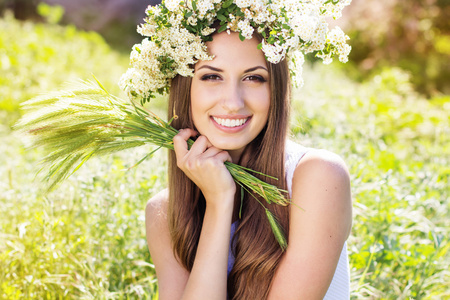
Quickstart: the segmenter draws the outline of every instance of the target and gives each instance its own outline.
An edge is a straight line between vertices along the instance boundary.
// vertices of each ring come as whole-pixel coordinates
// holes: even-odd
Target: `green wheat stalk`
[[[276,239],[283,251],[287,248],[287,243],[284,232],[283,232],[282,228],[279,224],[278,221],[274,215],[266,208],[265,209],[266,215],[270,225],[272,229],[272,231]]]
[[[60,183],[76,171],[91,157],[113,153],[127,149],[150,144],[158,147],[141,159],[136,166],[160,148],[165,148],[173,150],[173,137],[179,132],[170,125],[171,121],[167,122],[138,104],[128,102],[109,94],[103,86],[98,82],[81,82],[79,86],[69,91],[54,92],[31,99],[22,104],[23,109],[27,111],[14,127],[31,137],[32,147],[44,147],[47,153],[43,160],[43,169],[47,169],[47,192],[51,191]],[[236,183],[257,199],[256,194],[268,202],[286,206],[291,202],[284,197],[288,192],[265,182],[254,176],[249,172],[272,178],[269,176],[229,162],[224,162]],[[272,229],[283,250],[286,248],[286,240],[279,225],[269,211],[264,207]],[[193,144],[194,140],[188,139],[189,148]]]

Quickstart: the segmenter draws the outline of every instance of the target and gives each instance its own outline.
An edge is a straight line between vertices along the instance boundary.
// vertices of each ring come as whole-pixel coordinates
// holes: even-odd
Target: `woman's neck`
[[[228,151],[228,152],[232,159],[232,162],[236,164],[240,164],[240,160],[245,148],[241,148],[243,149],[231,150]]]

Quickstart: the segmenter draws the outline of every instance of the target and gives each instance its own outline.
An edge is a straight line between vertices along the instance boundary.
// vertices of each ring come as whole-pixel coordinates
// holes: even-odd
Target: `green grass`
[[[111,92],[119,94],[117,83],[121,74],[127,69],[128,59],[112,51],[99,35],[89,32],[81,32],[72,27],[17,22],[11,18],[0,19],[0,83],[0,216],[0,299],[56,299],[60,298],[121,299],[137,298],[150,299],[156,295],[156,286],[154,272],[145,242],[144,217],[145,203],[154,191],[161,189],[165,181],[164,164],[156,162],[164,157],[164,151],[141,167],[128,171],[124,171],[142,157],[147,149],[138,149],[119,155],[93,160],[53,193],[44,197],[35,176],[44,153],[39,149],[28,150],[21,136],[11,132],[10,126],[20,117],[19,103],[40,93],[61,88],[65,83],[78,79],[92,79],[91,74],[95,74]]]
[[[93,159],[51,194],[43,195],[35,175],[43,154],[41,149],[28,149],[24,140],[9,129],[20,115],[19,103],[40,93],[61,88],[62,83],[78,78],[89,79],[94,73],[114,95],[120,93],[116,85],[120,75],[126,70],[128,58],[119,55],[109,48],[97,34],[78,31],[72,27],[17,22],[11,18],[0,19],[0,148],[0,299],[157,299],[157,284],[145,241],[144,209],[147,199],[166,185],[166,152],[160,151],[136,168],[126,171],[150,149],[142,148],[107,157]],[[448,284],[450,280],[450,200],[450,96],[426,100],[413,92],[408,75],[395,68],[386,69],[372,80],[359,84],[347,79],[344,68],[330,68],[317,65],[305,70],[305,88],[294,92],[291,138],[308,146],[332,150],[344,158],[351,172],[354,202],[354,218],[352,235],[348,241],[352,280],[352,299],[450,299]],[[155,100],[159,112],[164,106],[164,101]]]

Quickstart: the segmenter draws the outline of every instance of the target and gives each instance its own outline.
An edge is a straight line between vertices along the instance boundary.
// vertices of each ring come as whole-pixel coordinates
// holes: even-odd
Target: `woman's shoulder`
[[[298,149],[293,153],[298,153],[302,156],[295,164],[291,165],[291,182],[291,190],[294,202],[297,202],[301,207],[310,205],[319,207],[323,205],[328,208],[323,210],[325,216],[327,211],[331,214],[335,213],[337,208],[342,211],[351,212],[351,194],[350,175],[346,164],[340,155],[328,150],[299,146],[293,146],[290,147]],[[351,218],[351,214],[347,216]]]
[[[342,158],[336,153],[323,149],[317,149],[309,148],[295,168],[293,176],[293,184],[305,184],[316,187],[318,189],[322,188],[326,190],[329,188],[333,188],[335,190],[343,190],[350,191],[350,175],[346,164]]]
[[[169,198],[168,193],[168,189],[163,189],[148,200],[145,211],[147,227],[156,228],[161,228],[161,226],[167,226],[167,220],[168,198]]]
[[[319,186],[326,182],[336,182],[336,180],[341,181],[340,185],[346,185],[349,181],[349,175],[347,167],[343,159],[337,154],[324,149],[318,149],[304,146],[288,140],[286,144],[286,153],[285,162],[286,178],[289,190],[292,194],[293,185],[297,185],[301,182],[318,187]]]
[[[308,150],[303,157],[299,162],[296,169],[303,168],[312,168],[318,172],[328,173],[330,177],[331,176],[341,176],[348,177],[348,169],[344,161],[341,156],[331,151],[323,149],[308,148]]]
[[[286,152],[287,160],[291,159],[295,162],[294,167],[295,171],[302,169],[305,170],[326,173],[321,175],[323,175],[343,177],[348,177],[348,169],[343,159],[337,154],[329,150],[307,147],[292,141],[288,140],[286,144]]]
[[[293,201],[301,207],[310,211],[318,211],[317,217],[323,220],[324,224],[333,219],[343,227],[341,229],[345,236],[345,240],[350,232],[352,215],[352,205],[350,179],[349,171],[343,159],[337,154],[327,150],[310,148],[301,159],[295,169],[292,182],[293,196]]]

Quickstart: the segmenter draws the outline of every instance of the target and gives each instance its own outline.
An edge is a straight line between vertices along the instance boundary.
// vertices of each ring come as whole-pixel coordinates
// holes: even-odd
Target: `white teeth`
[[[248,119],[249,118],[239,119],[226,119],[214,117],[212,118],[219,124],[226,127],[231,127],[229,128],[240,126],[244,124]]]

